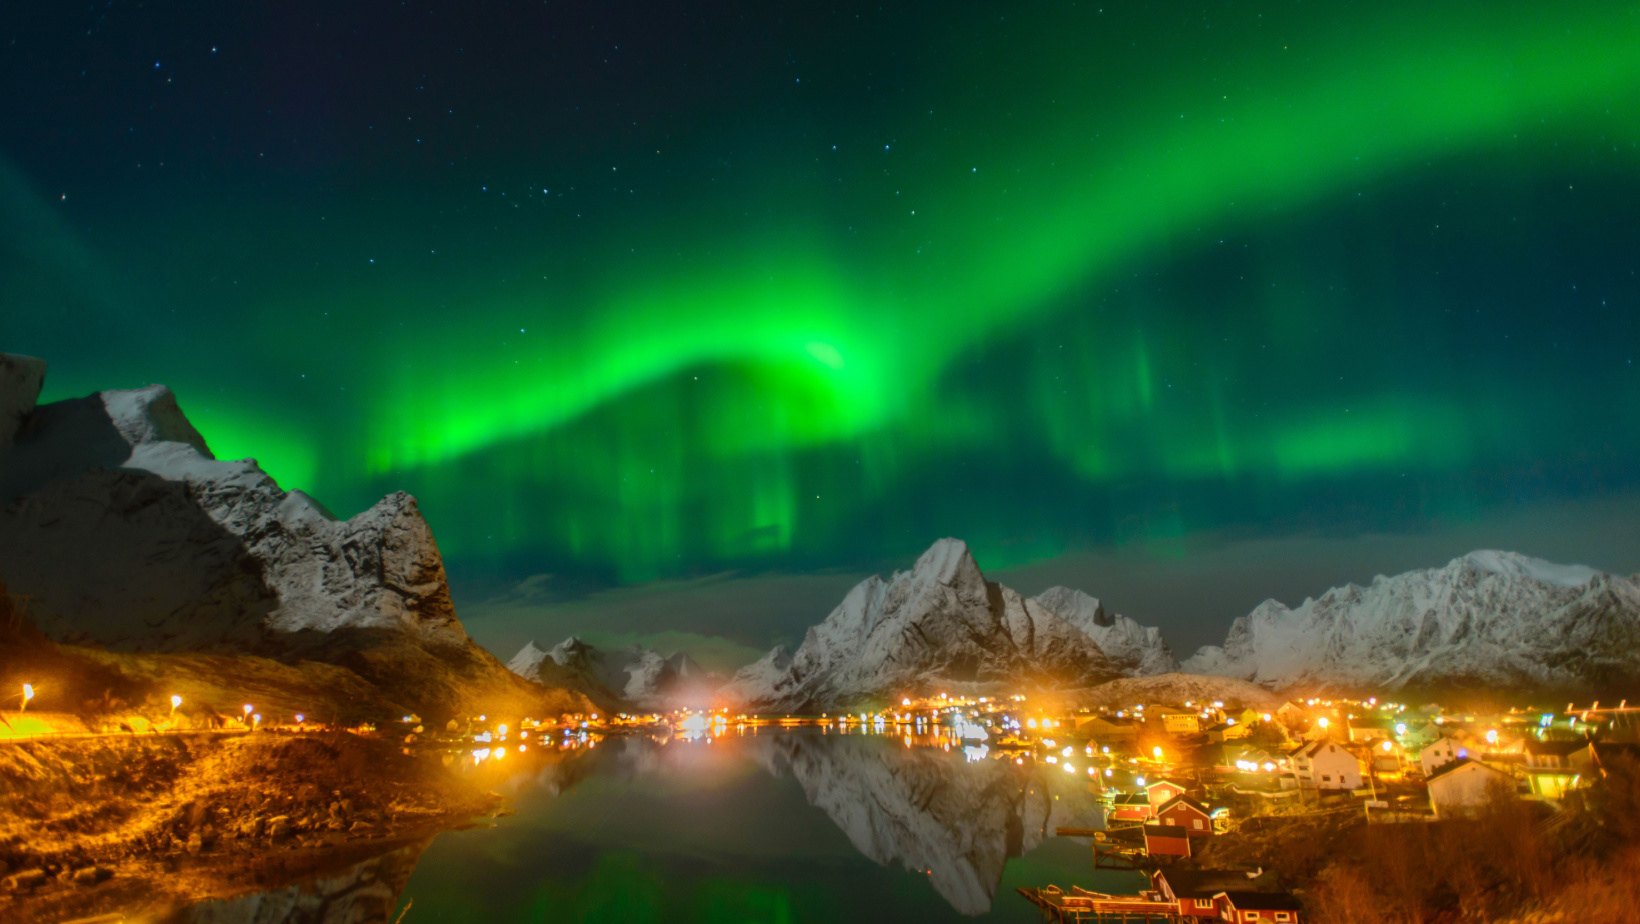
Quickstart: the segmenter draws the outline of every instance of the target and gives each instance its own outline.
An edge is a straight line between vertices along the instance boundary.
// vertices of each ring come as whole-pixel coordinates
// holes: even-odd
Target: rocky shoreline
[[[137,736],[16,742],[0,747],[0,793],[11,808],[0,822],[0,919],[57,920],[115,911],[166,917],[202,902],[285,886],[429,840],[437,831],[458,827],[499,808],[500,799],[443,765],[436,752],[409,753],[396,742],[337,730],[333,732]]]

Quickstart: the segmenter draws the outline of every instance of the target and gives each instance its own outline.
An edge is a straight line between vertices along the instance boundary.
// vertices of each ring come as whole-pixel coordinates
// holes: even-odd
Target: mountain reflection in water
[[[293,921],[297,924],[348,924],[389,920],[395,912],[400,898],[429,842],[425,841],[396,849],[338,871],[305,882],[233,898],[203,902],[170,915],[165,920],[171,924],[273,924]]]
[[[1093,871],[1086,843],[1052,837],[1056,827],[1101,827],[1097,780],[1059,765],[975,756],[949,739],[829,733],[806,727],[695,740],[616,737],[577,752],[474,767],[475,782],[502,791],[517,811],[494,826],[441,834],[426,848],[406,848],[318,882],[192,909],[181,921],[291,920],[337,922],[394,920],[408,903],[405,921],[519,920],[818,920],[901,917],[918,920],[982,916],[1029,921],[1035,909],[998,888],[1068,882],[1126,891],[1139,884],[1132,874]]]

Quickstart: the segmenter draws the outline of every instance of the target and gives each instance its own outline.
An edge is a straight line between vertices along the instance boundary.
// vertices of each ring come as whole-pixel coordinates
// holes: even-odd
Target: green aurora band
[[[451,557],[586,572],[630,582],[721,567],[844,562],[916,549],[941,531],[963,530],[996,564],[1033,560],[1078,543],[1141,540],[1256,519],[1304,519],[1317,502],[1349,510],[1407,496],[1383,485],[1414,475],[1419,514],[1464,515],[1487,491],[1446,491],[1473,471],[1497,472],[1502,497],[1546,442],[1574,447],[1565,457],[1626,456],[1640,444],[1633,416],[1600,425],[1562,415],[1539,383],[1509,375],[1517,354],[1441,361],[1466,334],[1428,318],[1467,303],[1435,286],[1408,305],[1393,261],[1431,224],[1408,205],[1461,183],[1470,258],[1536,247],[1489,224],[1504,208],[1489,198],[1569,169],[1598,189],[1640,190],[1640,6],[1393,5],[1332,20],[1287,9],[1284,30],[1239,12],[1217,30],[1140,49],[1096,12],[1020,14],[1008,37],[990,36],[977,12],[929,38],[903,90],[904,102],[842,101],[840,153],[814,132],[757,139],[755,164],[727,187],[686,180],[661,209],[632,208],[574,230],[558,220],[502,238],[468,230],[473,260],[456,268],[401,259],[390,272],[272,280],[229,325],[240,342],[271,343],[269,367],[362,367],[348,389],[293,418],[254,386],[208,362],[167,376],[220,456],[254,455],[287,486],[307,486],[345,510],[398,485],[418,493]],[[371,237],[383,253],[424,247],[416,226],[460,212],[456,190],[432,187],[408,202],[370,185],[352,201],[383,206],[330,238]],[[296,209],[244,193],[275,239],[301,235]],[[110,363],[72,365],[52,382],[58,396],[104,386]],[[1617,371],[1579,386],[1633,407],[1636,380]],[[295,322],[291,305],[334,305],[345,320]],[[1587,334],[1604,341],[1634,328],[1625,321]],[[1558,310],[1538,303],[1515,313],[1540,321]],[[101,286],[82,300],[116,310]],[[1545,376],[1578,367],[1557,358]],[[661,175],[639,165],[637,186]]]

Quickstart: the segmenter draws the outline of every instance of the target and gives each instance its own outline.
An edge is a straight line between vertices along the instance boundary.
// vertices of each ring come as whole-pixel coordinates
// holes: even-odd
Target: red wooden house
[[[1301,903],[1294,895],[1284,892],[1239,891],[1223,891],[1216,894],[1214,899],[1218,913],[1218,920],[1235,924],[1296,924],[1300,921]]]
[[[1187,787],[1173,781],[1164,779],[1153,782],[1145,787],[1145,793],[1150,804],[1156,811],[1173,799],[1187,793]]]
[[[1150,872],[1151,889],[1176,906],[1176,913],[1184,922],[1220,920],[1220,904],[1216,896],[1222,893],[1264,889],[1275,890],[1275,875],[1258,871],[1250,873],[1245,872],[1167,868]]]
[[[1210,836],[1214,833],[1210,811],[1203,804],[1188,796],[1181,795],[1173,798],[1159,809],[1156,816],[1158,822],[1186,829],[1191,837],[1199,837]]]
[[[1143,822],[1152,820],[1155,816],[1155,808],[1143,793],[1129,793],[1117,798],[1107,816],[1109,821]]]
[[[1191,857],[1190,837],[1185,829],[1170,825],[1147,823],[1142,827],[1146,851],[1151,857]]]

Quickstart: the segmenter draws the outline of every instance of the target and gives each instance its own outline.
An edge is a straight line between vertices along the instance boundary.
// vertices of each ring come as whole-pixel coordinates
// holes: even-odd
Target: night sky
[[[1633,3],[1419,3],[910,4],[32,3],[0,7],[0,348],[49,359],[48,400],[157,381],[170,384],[219,457],[255,456],[273,476],[349,516],[391,489],[412,491],[436,529],[470,625],[498,645],[570,628],[643,637],[670,627],[754,647],[796,634],[864,572],[902,566],[940,535],[968,538],[986,570],[1017,577],[1026,591],[1067,580],[1169,630],[1188,649],[1266,595],[1295,596],[1492,545],[1633,572],[1640,557],[1640,7]]]

